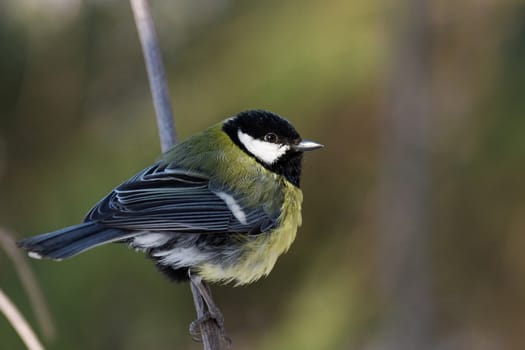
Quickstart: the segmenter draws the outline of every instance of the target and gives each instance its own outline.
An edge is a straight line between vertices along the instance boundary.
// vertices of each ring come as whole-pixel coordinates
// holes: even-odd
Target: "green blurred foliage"
[[[399,10],[387,1],[360,2],[299,0],[241,1],[182,0],[170,2],[152,1],[171,89],[178,130],[181,138],[247,108],[266,108],[288,117],[304,136],[326,144],[326,149],[306,156],[302,188],[305,193],[304,224],[291,251],[282,257],[269,278],[244,288],[214,287],[215,296],[225,315],[228,332],[238,349],[330,349],[363,348],[373,337],[388,306],[381,299],[377,274],[377,197],[379,173],[382,168],[379,141],[383,126],[381,111],[395,44],[391,29]],[[443,348],[520,349],[525,341],[525,254],[525,114],[525,4],[512,0],[478,2],[431,1],[433,32],[431,47],[434,116],[431,157],[432,288],[436,306],[435,335]],[[159,145],[147,79],[129,3],[113,1],[6,1],[0,7],[0,225],[18,231],[19,238],[49,231],[79,222],[85,212],[107,191],[158,157]],[[58,326],[58,339],[45,342],[51,349],[200,349],[188,336],[187,326],[195,316],[188,285],[169,284],[141,254],[111,244],[65,262],[31,261]],[[11,264],[0,252],[0,285],[35,324],[29,304]],[[5,319],[0,317],[0,349],[22,349],[22,344]]]

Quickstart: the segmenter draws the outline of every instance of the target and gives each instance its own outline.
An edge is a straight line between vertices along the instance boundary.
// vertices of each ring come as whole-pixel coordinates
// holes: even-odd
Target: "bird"
[[[271,272],[279,256],[288,250],[302,221],[301,210],[303,196],[300,186],[303,153],[323,147],[320,143],[302,139],[291,123],[277,114],[263,110],[247,110],[231,117],[179,143],[163,154],[161,158],[112,190],[88,212],[82,223],[19,241],[17,245],[27,251],[31,258],[46,258],[58,261],[75,256],[92,248],[113,242],[125,244],[152,259],[160,271],[175,281],[199,280],[212,283],[244,285],[254,282]]]

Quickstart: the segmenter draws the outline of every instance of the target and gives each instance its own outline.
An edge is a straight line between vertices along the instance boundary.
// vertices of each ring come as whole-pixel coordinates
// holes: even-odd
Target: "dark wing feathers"
[[[246,220],[239,221],[232,212],[224,200],[219,197],[210,187],[210,179],[204,175],[177,169],[167,168],[158,164],[146,169],[118,187],[95,206],[87,215],[85,221],[97,221],[105,226],[125,229],[165,231],[192,233],[244,233],[255,234],[268,231],[275,226],[276,217],[272,216],[260,207],[250,208],[243,205],[242,198],[237,198],[234,194],[229,193],[244,212]]]

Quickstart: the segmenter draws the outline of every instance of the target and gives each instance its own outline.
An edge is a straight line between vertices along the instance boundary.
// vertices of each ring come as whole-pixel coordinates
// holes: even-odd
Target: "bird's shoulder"
[[[257,162],[238,147],[222,129],[222,124],[217,124],[184,140],[162,155],[160,163],[165,164],[167,168],[181,168],[190,170],[200,172],[211,177],[219,173],[227,167],[229,168],[233,167],[240,168],[245,171],[252,169]]]
[[[168,171],[175,169],[197,174],[209,178],[210,186],[218,191],[223,191],[244,194],[248,197],[245,201],[247,205],[265,203],[272,200],[276,203],[282,203],[282,193],[286,187],[283,178],[268,170],[238,147],[222,129],[221,123],[185,140],[164,154],[159,164]]]

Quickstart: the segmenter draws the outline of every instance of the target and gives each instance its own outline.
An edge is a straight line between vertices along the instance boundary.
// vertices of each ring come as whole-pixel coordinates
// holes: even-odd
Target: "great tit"
[[[174,280],[187,280],[190,274],[212,283],[232,283],[242,285],[256,281],[270,272],[279,256],[288,250],[296,235],[297,228],[301,225],[301,207],[303,196],[300,187],[301,164],[304,151],[314,150],[323,146],[319,143],[303,140],[291,124],[276,114],[261,110],[249,110],[238,114],[187,139],[164,154],[161,159],[117,187],[93,207],[86,216],[83,223],[22,240],[18,243],[32,257],[60,260],[74,256],[89,249],[111,242],[123,243],[144,253],[155,262],[158,269]]]

